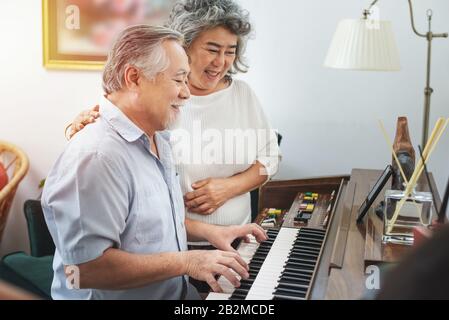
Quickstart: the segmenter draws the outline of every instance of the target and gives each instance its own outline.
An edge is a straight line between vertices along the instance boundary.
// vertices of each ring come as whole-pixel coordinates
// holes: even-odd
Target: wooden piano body
[[[372,256],[372,252],[377,253],[379,262],[397,261],[408,251],[410,247],[390,245],[383,245],[378,242],[372,242],[366,241],[368,218],[363,225],[358,225],[356,221],[358,210],[361,205],[381,174],[381,170],[354,169],[350,176],[342,176],[322,178],[285,181],[271,181],[262,188],[259,204],[259,208],[290,208],[298,192],[317,192],[321,194],[327,194],[339,186],[339,194],[336,199],[335,205],[332,211],[332,216],[328,224],[327,236],[309,297],[309,299],[358,299],[369,293],[365,288],[366,273],[366,259],[368,254]],[[418,190],[429,191],[427,182],[423,176],[418,185]],[[431,174],[431,183],[434,191],[438,189]],[[383,199],[382,192],[372,207],[374,207]],[[436,191],[436,205],[440,205],[441,201]],[[373,215],[369,219],[377,220],[377,216]]]
[[[342,242],[347,234],[340,226],[344,225],[347,221],[343,218],[348,216],[349,209],[345,203],[349,203],[353,199],[347,199],[348,189],[350,182],[351,176],[335,176],[333,177],[317,178],[283,181],[272,181],[266,184],[261,190],[259,202],[259,208],[272,208],[287,209],[290,211],[286,215],[286,221],[284,221],[284,226],[294,227],[291,222],[291,218],[297,210],[295,203],[297,199],[296,198],[299,193],[314,192],[319,194],[320,198],[327,197],[334,191],[336,191],[336,195],[331,213],[327,226],[327,235],[318,264],[317,268],[308,298],[311,299],[336,299],[337,297],[327,290],[332,281],[330,278],[333,268],[338,267],[342,258],[343,250],[342,246],[336,244]],[[319,217],[309,223],[311,227],[324,228],[321,223],[323,218]],[[353,194],[353,188],[348,192]],[[347,297],[340,295],[341,299]],[[340,238],[339,242],[336,238]]]
[[[282,227],[299,227],[293,224],[292,218],[296,213],[299,193],[312,192],[319,193],[321,198],[327,201],[331,193],[335,190],[335,194],[331,212],[326,225],[323,225],[323,216],[321,211],[317,213],[315,218],[310,220],[308,227],[327,230],[325,239],[308,294],[306,299],[361,299],[368,293],[365,284],[366,276],[367,256],[378,256],[378,262],[375,258],[370,263],[397,261],[409,248],[404,246],[382,245],[380,241],[366,241],[368,221],[379,219],[372,213],[363,225],[358,225],[356,221],[358,210],[382,172],[377,170],[354,169],[350,176],[340,176],[283,181],[271,181],[262,187],[260,191],[259,205],[260,213],[255,222],[261,222],[265,216],[267,208],[276,208],[285,210],[286,214],[282,223]],[[427,182],[422,179],[418,185],[419,190],[428,191]],[[374,207],[383,199],[382,192],[372,207]],[[437,190],[433,177],[431,175],[431,181],[434,190]],[[435,202],[440,205],[440,200],[437,193]],[[326,204],[320,203],[321,208]]]

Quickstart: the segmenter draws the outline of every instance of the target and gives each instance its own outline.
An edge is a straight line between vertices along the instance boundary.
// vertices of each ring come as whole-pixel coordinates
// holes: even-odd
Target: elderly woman
[[[247,83],[231,78],[235,73],[248,71],[244,59],[244,54],[247,40],[251,32],[251,25],[248,19],[248,13],[232,0],[185,0],[175,4],[167,24],[171,28],[183,34],[185,39],[185,49],[188,55],[191,72],[187,81],[192,97],[181,110],[176,122],[171,125],[173,150],[185,202],[187,216],[192,219],[218,225],[242,225],[250,222],[251,216],[250,196],[249,192],[265,183],[277,170],[280,157],[276,136],[269,124],[258,99]],[[71,136],[93,120],[99,115],[94,110],[84,112],[77,117],[71,127]],[[207,243],[191,243],[190,246],[207,245]]]

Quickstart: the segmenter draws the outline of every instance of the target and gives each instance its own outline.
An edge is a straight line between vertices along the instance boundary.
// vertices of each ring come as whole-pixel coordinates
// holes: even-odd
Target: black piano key
[[[288,262],[284,265],[286,270],[288,268],[290,267],[303,269],[308,270],[314,270],[314,265],[304,264],[305,263],[292,262]]]
[[[281,274],[281,278],[283,277],[294,278],[299,280],[310,281],[311,281],[312,275],[308,274],[299,274],[296,272],[292,272],[288,270],[284,270]]]
[[[315,254],[319,254],[321,250],[321,245],[307,243],[302,241],[301,241],[292,245],[292,250],[302,250],[307,253],[317,255]]]
[[[239,288],[237,289],[233,292],[237,295],[247,295],[250,289],[250,288]]]
[[[254,272],[258,272],[261,268],[262,265],[253,263],[249,265],[249,269],[248,271]]]
[[[293,265],[299,265],[308,266],[313,268],[316,264],[316,261],[312,261],[308,260],[300,259],[292,257],[290,257],[286,262],[286,264],[289,263]]]
[[[278,294],[274,294],[273,299],[274,300],[305,300],[305,297],[294,297],[286,295]]]
[[[253,255],[253,259],[255,257],[266,257],[268,255],[269,251],[258,251]]]
[[[302,235],[297,238],[298,240],[300,239],[304,239],[304,240],[318,243],[322,243],[324,239],[321,237],[315,237],[312,235]]]
[[[275,240],[275,239],[271,240],[268,240],[264,241],[259,244],[259,247],[264,247],[269,246],[271,247]]]
[[[267,250],[271,249],[271,248],[273,244],[274,243],[263,242],[261,243],[260,243],[256,251]]]
[[[248,294],[232,294],[230,298],[228,299],[231,300],[245,300],[245,299],[247,295]]]
[[[321,246],[312,246],[308,243],[300,242],[293,244],[292,248],[296,248],[300,249],[307,250],[314,253],[320,251]]]
[[[255,257],[266,257],[268,255],[269,251],[270,250],[265,251],[261,250],[263,251],[258,251],[253,255],[253,259]]]
[[[306,257],[313,259],[317,259],[319,256],[320,252],[315,252],[307,250],[305,250],[301,248],[293,248],[290,250],[290,254],[304,255]]]
[[[253,275],[250,275],[250,276],[247,280],[251,282],[252,284],[254,282],[257,276],[257,274]]]
[[[290,252],[300,254],[314,258],[318,257],[319,255],[319,251],[315,251],[307,250],[300,248],[292,248]]]
[[[248,271],[250,277],[248,278],[254,277],[254,278],[259,274],[260,270],[260,269],[258,270],[252,270]]]
[[[304,251],[295,250],[291,250],[289,253],[289,257],[293,257],[297,258],[302,259],[313,261],[317,261],[319,256],[320,255],[314,255],[306,253],[302,252]]]
[[[311,233],[300,232],[297,238],[306,238],[313,239],[319,241],[324,239],[324,236],[319,234]]]
[[[260,258],[265,259],[268,254],[268,252],[264,253],[266,252],[258,252],[257,254],[256,252],[250,262],[254,259],[258,259]]]
[[[300,237],[302,238],[298,238],[295,242],[295,244],[298,243],[302,242],[304,243],[306,242],[310,244],[315,244],[317,246],[321,246],[323,242],[322,240],[318,240],[312,239],[305,237]]]
[[[255,263],[257,262],[253,262],[249,264],[249,269],[252,270],[259,270],[261,268],[261,264]]]
[[[306,269],[302,268],[299,268],[291,266],[287,266],[284,270],[289,271],[293,273],[306,274],[313,274],[313,270]]]
[[[246,280],[248,283],[252,285],[254,282],[257,276],[257,275],[252,276],[250,275],[251,276],[247,279]]]
[[[272,244],[263,244],[263,243],[259,245],[259,249],[256,251],[261,252],[265,251],[269,250],[268,251],[272,248]]]
[[[293,249],[289,252],[289,256],[293,256],[300,257],[305,259],[316,260],[314,261],[318,260],[319,254],[319,253],[314,254],[303,251],[305,250],[299,249]]]
[[[273,293],[273,295],[283,295],[288,297],[292,297],[305,298],[306,296],[306,292],[296,290],[292,289],[287,289],[283,288],[281,289],[276,289]]]
[[[304,287],[300,287],[284,283],[280,283],[275,289],[274,294],[283,292],[284,294],[289,293],[295,294],[301,296],[306,296],[309,286]]]
[[[250,265],[250,267],[248,271],[248,273],[256,273],[260,271],[261,267],[261,266]]]
[[[287,261],[296,262],[302,263],[310,265],[315,265],[317,260],[309,257],[306,257],[302,255],[295,254],[291,254],[287,256]]]
[[[303,237],[299,238],[294,242],[297,243],[302,241],[303,242],[307,241],[309,243],[313,243],[317,245],[321,246],[323,242],[322,240],[317,240],[312,238],[306,237]]]
[[[311,260],[307,258],[304,259],[304,258],[296,256],[289,256],[287,261],[290,262],[294,262],[306,264],[306,265],[315,266],[316,262],[316,260]]]
[[[262,247],[264,248],[260,248],[254,253],[253,257],[256,256],[264,256],[268,255],[268,254],[271,249],[271,247]]]
[[[258,261],[265,261],[266,255],[257,255],[259,256],[254,256],[249,263],[249,264],[254,263]]]
[[[232,295],[242,297],[244,299],[247,295],[249,291],[250,290],[236,289],[233,293]]]
[[[250,270],[255,271],[256,271],[260,270],[261,266],[262,268],[263,262],[255,262],[250,264],[252,265],[250,266],[252,266],[256,267]]]
[[[259,248],[257,249],[255,253],[262,253],[267,252],[265,253],[269,252],[272,246],[259,246]]]
[[[245,281],[247,282],[241,281],[240,285],[238,289],[243,290],[250,288],[252,284],[252,282]]]
[[[289,253],[289,257],[291,256],[296,258],[301,259],[312,261],[317,261],[319,254],[314,254],[306,253],[302,250],[291,250]]]
[[[254,281],[254,279],[253,279],[247,278],[249,279],[244,279],[240,281],[241,285],[241,286],[246,285],[251,285]]]
[[[296,283],[280,280],[282,281],[279,281],[278,285],[275,289],[289,288],[293,290],[304,291],[306,294],[309,287],[309,284],[306,284]]]
[[[300,231],[300,233],[304,233],[319,234],[324,236],[326,232],[326,230],[319,229],[307,228],[301,228]]]
[[[271,241],[267,240],[268,241],[265,241],[259,244],[259,248],[271,248],[274,242],[275,241]]]
[[[270,250],[272,246],[272,243],[260,243],[256,251],[256,252],[259,251],[266,250]]]
[[[324,238],[325,236],[325,231],[323,234],[323,232],[307,230],[301,229],[299,233],[300,235],[304,235],[319,238]]]
[[[315,249],[317,245],[318,246],[321,246],[322,244],[322,242],[316,242],[307,240],[302,238],[298,238],[293,244],[293,246],[305,245],[306,247],[310,247],[311,249]]]
[[[281,282],[288,283],[292,283],[304,285],[308,285],[310,284],[311,278],[305,279],[303,279],[299,277],[294,277],[283,275],[282,275],[279,280],[279,283],[283,283]]]

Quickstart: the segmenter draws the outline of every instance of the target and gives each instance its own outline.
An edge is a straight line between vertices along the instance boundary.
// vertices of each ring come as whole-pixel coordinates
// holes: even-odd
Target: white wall
[[[63,134],[64,128],[79,111],[95,104],[101,91],[100,72],[75,72],[47,71],[42,66],[42,12],[40,0],[2,0],[2,10],[0,10],[0,39],[1,43],[0,58],[0,139],[9,141],[21,147],[28,155],[31,163],[29,173],[20,186],[15,198],[9,220],[0,247],[0,255],[16,250],[28,250],[28,241],[22,207],[25,200],[39,196],[38,184],[40,180],[45,177],[52,164],[63,149],[66,142]]]
[[[256,39],[250,43],[248,54],[252,67],[249,74],[245,75],[259,95],[273,124],[284,136],[283,147],[284,159],[279,177],[286,178],[350,172],[353,167],[374,168],[383,168],[390,159],[388,149],[377,124],[377,119],[382,119],[393,138],[397,116],[408,116],[413,143],[421,143],[422,114],[424,97],[426,41],[413,33],[410,24],[407,0],[379,1],[381,18],[392,21],[400,53],[402,71],[386,73],[342,71],[322,67],[329,46],[339,20],[346,18],[359,18],[363,8],[373,1],[347,0],[294,1],[290,0],[264,1],[256,0],[240,0],[251,13],[256,27]],[[432,98],[431,130],[438,116],[449,117],[449,39],[435,39],[433,46],[433,61],[432,84],[435,92]],[[425,10],[430,7],[434,9],[434,31],[449,32],[449,2],[444,0],[414,1],[416,26],[422,33],[426,28]],[[446,133],[435,152],[429,167],[436,172],[441,193],[449,175],[449,133]]]
[[[256,28],[256,36],[249,44],[248,56],[251,67],[250,72],[243,76],[256,90],[273,124],[283,135],[283,162],[278,178],[285,179],[345,173],[349,173],[352,168],[383,168],[390,160],[388,149],[377,126],[377,119],[383,120],[392,137],[397,116],[404,115],[408,117],[413,143],[420,144],[425,68],[426,41],[412,34],[409,19],[407,1],[380,1],[381,17],[392,21],[401,56],[402,71],[394,73],[349,72],[323,68],[322,64],[338,21],[343,18],[357,18],[370,1],[350,0],[321,0],[317,1],[293,0],[239,0],[250,12]],[[101,91],[99,72],[71,72],[47,71],[42,66],[41,0],[10,0],[2,2],[0,13],[0,37],[1,41],[0,60],[0,139],[11,141],[24,149],[31,161],[30,171],[18,190],[4,237],[0,245],[0,256],[14,250],[29,250],[22,208],[24,200],[39,196],[37,186],[65,145],[63,128],[79,111],[95,104]],[[434,41],[432,83],[435,93],[432,98],[431,126],[439,116],[449,117],[449,39]],[[425,31],[425,11],[429,6],[435,10],[434,31],[449,31],[449,2],[444,0],[414,1],[417,29]],[[449,133],[446,133],[434,154],[429,166],[435,173],[441,194],[449,175]]]

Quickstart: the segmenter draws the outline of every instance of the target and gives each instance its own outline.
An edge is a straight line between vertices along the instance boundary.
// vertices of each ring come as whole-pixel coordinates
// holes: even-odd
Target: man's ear
[[[125,70],[124,76],[125,84],[126,88],[131,91],[135,91],[139,86],[140,81],[141,81],[140,77],[141,75],[138,69],[133,66],[127,66]]]

